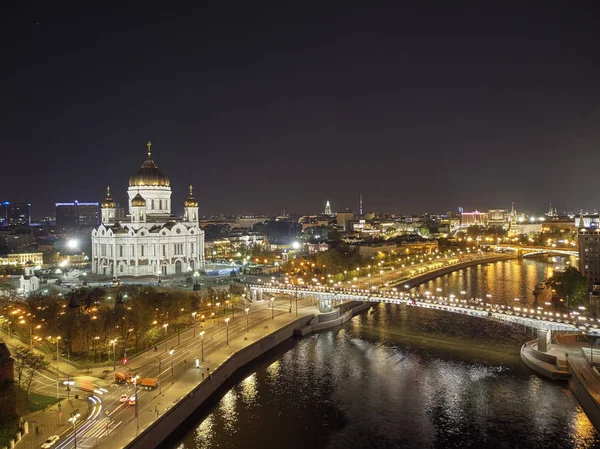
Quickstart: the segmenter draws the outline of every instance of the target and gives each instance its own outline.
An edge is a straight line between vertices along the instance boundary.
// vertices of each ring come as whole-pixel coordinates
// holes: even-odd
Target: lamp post
[[[162,357],[158,356],[158,363],[159,361],[158,368],[158,372],[157,379],[159,384],[160,390],[160,394],[162,394],[162,383],[160,379],[161,371],[161,358]]]
[[[59,393],[59,342],[61,339],[61,337],[57,335],[56,340],[56,377],[57,395],[57,399],[59,399],[60,398]],[[49,335],[48,340],[52,339],[51,335],[50,337]]]
[[[192,315],[193,320],[194,324],[194,337],[196,337],[196,318],[197,312],[193,311],[191,315]]]
[[[78,410],[76,410],[70,413],[69,423],[70,422],[71,422],[73,426],[74,432],[74,448],[76,449],[77,447],[77,437],[76,424],[77,420],[80,416]]]
[[[246,316],[247,320],[245,321],[247,321],[246,332],[250,331],[249,330],[248,321],[249,310],[250,310],[249,308],[245,308]]]
[[[201,339],[201,361],[204,362],[204,337],[205,331],[201,331],[200,333]]]
[[[172,377],[171,382],[173,385],[174,380],[174,376],[173,357],[175,351],[172,347],[169,352],[169,353],[171,357],[171,375]]]
[[[163,324],[163,326],[165,330],[165,353],[167,350],[167,343],[168,337],[167,339],[168,333],[168,323]]]
[[[215,306],[216,304],[217,314],[217,325],[219,325],[219,309],[220,303],[216,303]]]
[[[228,334],[229,322],[230,318],[228,316],[226,319],[225,317],[226,326],[227,324],[226,331],[226,342],[227,346],[229,344],[228,341]]]
[[[109,342],[113,345],[113,371],[116,371],[116,344],[117,340],[115,339],[114,339]]]
[[[274,321],[274,302],[275,298],[273,296],[271,299],[270,297],[272,312],[272,318]]]

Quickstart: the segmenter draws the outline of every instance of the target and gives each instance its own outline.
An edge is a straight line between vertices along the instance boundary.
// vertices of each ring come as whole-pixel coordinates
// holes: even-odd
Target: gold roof
[[[147,158],[142,165],[136,172],[136,173],[129,178],[129,187],[150,186],[170,187],[170,179],[160,171],[151,157],[151,143],[149,140],[147,144],[148,149],[147,154]]]
[[[106,197],[101,204],[101,208],[116,208],[116,203],[111,197],[110,190],[110,186],[107,186],[107,195]]]
[[[198,203],[196,199],[193,196],[193,192],[192,194],[193,188],[192,184],[191,186],[190,184],[189,189],[190,193],[188,198],[186,199],[184,203],[184,207],[198,207]]]
[[[137,193],[135,197],[132,199],[131,204],[132,207],[145,207],[146,205],[146,200],[139,194],[141,193]]]

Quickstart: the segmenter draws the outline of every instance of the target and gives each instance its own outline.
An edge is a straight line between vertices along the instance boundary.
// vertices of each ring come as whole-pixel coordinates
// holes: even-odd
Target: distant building
[[[354,215],[351,211],[347,210],[344,212],[340,212],[336,213],[336,222],[338,226],[342,228],[346,231],[350,231],[350,222],[354,219]]]
[[[497,226],[505,228],[509,227],[511,214],[510,211],[503,209],[492,209],[488,211],[487,222],[488,226]]]
[[[13,229],[7,228],[9,229],[0,232],[0,254],[15,252],[24,252],[37,249],[36,246],[36,239],[30,227],[18,227]]]
[[[43,252],[29,252],[27,253],[12,253],[5,255],[0,256],[0,265],[28,265],[39,266],[43,265]]]
[[[328,199],[326,202],[324,213],[324,215],[331,216],[333,216],[332,209],[330,205],[330,203]]]
[[[14,360],[11,355],[7,345],[3,342],[0,342],[0,385],[4,384],[8,382],[14,382]]]
[[[486,226],[488,219],[488,214],[484,212],[475,211],[473,212],[463,212],[461,215],[461,220],[460,225],[461,227],[480,226]]]
[[[437,240],[428,240],[430,241],[412,242],[403,242],[399,248],[399,252],[406,254],[420,253],[425,252],[430,253],[435,251],[439,249],[439,245]]]
[[[33,275],[26,276],[21,274],[20,281],[20,293],[27,295],[39,289],[40,287],[40,280],[37,276]]]
[[[30,215],[31,204],[27,203],[16,203],[4,202],[0,204],[0,226],[29,226],[31,222],[31,213]]]
[[[509,236],[526,235],[532,233],[537,233],[542,232],[542,222],[513,222],[510,226],[508,233]]]
[[[351,248],[357,250],[360,256],[366,258],[374,256],[380,253],[388,253],[396,250],[397,246],[395,243],[375,243],[377,244],[361,245],[350,245]]]
[[[99,221],[99,203],[87,203],[75,201],[71,203],[55,203],[56,209],[56,226],[60,229],[83,226],[93,227],[98,225]]]
[[[328,251],[329,247],[328,243],[322,242],[324,243],[308,243],[307,245],[309,254],[315,254],[319,252],[323,252]]]
[[[600,229],[596,228],[585,228],[581,227],[578,232],[579,270],[588,278],[590,285],[596,283],[600,283]]]

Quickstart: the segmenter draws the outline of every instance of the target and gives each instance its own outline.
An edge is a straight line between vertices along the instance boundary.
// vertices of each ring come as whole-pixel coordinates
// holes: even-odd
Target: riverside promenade
[[[281,305],[287,305],[288,299],[275,301],[280,302],[279,309],[275,314],[271,308],[265,307],[260,313],[260,318],[246,331],[243,325],[241,331],[230,333],[227,344],[226,327],[221,323],[217,339],[211,344],[205,344],[204,353],[204,362],[201,362],[201,348],[196,341],[187,363],[183,365],[179,362],[172,379],[163,381],[162,389],[145,392],[140,392],[138,418],[134,419],[133,406],[122,412],[124,417],[117,431],[111,430],[106,438],[102,437],[92,443],[94,447],[105,448],[127,447],[134,448],[147,448],[156,446],[185,420],[202,402],[213,394],[235,371],[292,336],[295,329],[303,326],[312,320],[318,309],[312,305],[304,304],[297,314],[282,309]],[[235,319],[244,324],[246,319],[244,314]],[[195,359],[200,360],[196,368]]]
[[[526,365],[541,376],[554,380],[567,380],[571,390],[577,398],[584,411],[596,429],[600,432],[600,373],[598,369],[600,365],[600,348],[591,349],[590,342],[585,340],[583,335],[556,335],[556,343],[548,344],[548,351],[544,353],[537,350],[537,340],[529,341],[521,347],[521,358]]]

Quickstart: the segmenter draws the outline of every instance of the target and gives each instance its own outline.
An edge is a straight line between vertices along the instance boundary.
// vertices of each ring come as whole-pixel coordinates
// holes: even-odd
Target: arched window
[[[160,199],[159,202],[159,209],[161,210],[163,209],[162,204],[162,199]]]
[[[151,208],[153,211],[155,207],[154,204],[154,199],[152,199],[151,202]]]

